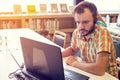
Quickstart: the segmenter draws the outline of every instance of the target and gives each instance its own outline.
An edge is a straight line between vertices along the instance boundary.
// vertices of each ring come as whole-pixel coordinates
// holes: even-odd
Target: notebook
[[[24,73],[33,77],[36,79],[41,80],[88,80],[89,78],[89,77],[75,72],[70,70],[66,69],[63,68],[63,63],[62,58],[61,51],[60,47],[59,47],[49,44],[34,40],[23,37],[20,37],[21,44],[23,56],[24,60],[25,68],[23,71]]]

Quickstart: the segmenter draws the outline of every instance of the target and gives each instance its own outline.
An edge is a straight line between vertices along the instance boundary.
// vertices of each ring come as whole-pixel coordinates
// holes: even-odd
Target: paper
[[[43,13],[47,12],[47,5],[45,4],[40,4],[40,12]]]
[[[36,9],[35,5],[27,5],[27,8],[28,14],[35,14],[36,13]]]
[[[67,4],[60,4],[61,13],[62,12],[68,12]]]
[[[14,6],[14,12],[15,14],[19,14],[22,13],[21,7],[22,6],[18,4],[14,4],[13,8]]]
[[[57,4],[51,4],[51,12],[58,12],[58,8]]]

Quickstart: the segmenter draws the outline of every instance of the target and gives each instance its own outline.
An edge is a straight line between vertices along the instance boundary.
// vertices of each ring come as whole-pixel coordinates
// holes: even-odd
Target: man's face
[[[74,16],[75,20],[76,23],[77,27],[77,28],[82,36],[86,36],[90,34],[91,34],[91,32],[94,28],[94,19],[92,15],[92,14],[89,9],[84,9],[84,13],[78,14],[79,13],[75,13],[75,18]]]

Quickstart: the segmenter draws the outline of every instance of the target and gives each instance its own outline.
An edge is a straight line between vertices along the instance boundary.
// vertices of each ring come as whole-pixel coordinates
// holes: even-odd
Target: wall
[[[120,11],[120,0],[85,0],[88,1],[95,3],[96,7],[97,5],[98,11],[111,11],[109,12],[115,11],[113,12],[118,11]]]
[[[39,11],[39,5],[40,3],[44,3],[48,5],[48,10],[50,10],[50,6],[49,8],[50,5],[49,4],[53,3],[57,3],[57,4],[61,3],[65,3],[69,5],[67,6],[72,5],[73,5],[74,1],[73,3],[74,0],[0,0],[0,12],[13,12],[13,5],[16,4],[21,4],[22,7],[22,11],[26,12],[27,11],[26,6],[28,4],[35,4],[36,6],[36,10]]]

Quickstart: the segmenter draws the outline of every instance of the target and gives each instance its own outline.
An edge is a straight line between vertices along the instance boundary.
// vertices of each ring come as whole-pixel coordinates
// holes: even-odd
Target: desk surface
[[[1,58],[0,62],[1,66],[0,67],[0,80],[11,80],[8,78],[8,74],[18,69],[19,68],[17,64],[12,57],[10,53],[12,53],[20,65],[23,63],[23,60],[21,48],[20,39],[18,38],[22,37],[20,36],[30,38],[36,40],[49,43],[53,45],[57,45],[55,44],[49,40],[35,32],[27,28],[22,28],[24,29],[14,29],[0,30],[0,35],[2,39],[2,44],[0,44],[0,60]],[[90,77],[90,80],[119,80],[117,79],[116,78],[112,76],[107,73],[104,74],[106,75],[100,76],[99,76],[89,73],[73,67],[69,66],[65,64],[64,63],[64,68],[70,69],[76,72],[86,75]],[[6,50],[6,48],[10,50],[10,52]],[[7,45],[4,45],[5,44]]]

